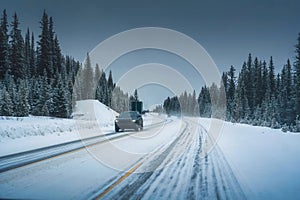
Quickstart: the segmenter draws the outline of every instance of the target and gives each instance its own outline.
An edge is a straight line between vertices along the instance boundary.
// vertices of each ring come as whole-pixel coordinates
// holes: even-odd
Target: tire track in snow
[[[189,120],[185,122],[188,126],[162,153],[158,150],[159,155],[155,155],[149,158],[144,163],[141,167],[148,167],[151,171],[138,174],[133,174],[117,186],[116,189],[104,197],[104,199],[246,199],[244,194],[230,166],[220,148],[216,145],[214,149],[202,158],[204,145],[210,144],[211,140],[206,129],[200,125]],[[165,164],[174,161],[174,157],[179,159],[167,166]],[[161,166],[166,166],[160,170],[155,170]]]
[[[149,160],[146,167],[148,167],[147,172],[133,174],[129,177],[127,178],[131,179],[135,179],[127,182],[123,181],[120,185],[125,185],[122,187],[116,188],[113,195],[108,194],[103,197],[105,200],[105,198],[110,199],[127,199],[131,198],[135,195],[135,199],[139,199],[144,195],[137,192],[136,192],[154,173],[155,172],[156,173],[156,177],[160,177],[159,176],[162,171],[163,170],[160,170],[156,171],[156,170],[163,162],[170,152],[171,152],[175,145],[180,139],[185,134],[179,134],[179,135],[161,154],[161,148],[156,151],[160,154],[156,155],[156,159],[153,159]],[[185,121],[185,126],[183,130],[180,132],[185,132],[187,127],[187,123]],[[93,195],[92,199],[97,198],[98,194],[97,196]],[[141,164],[145,166],[145,163]]]
[[[211,163],[213,176],[212,176],[215,187],[215,194],[214,199],[246,199],[246,197],[240,185],[233,172],[222,151],[216,142],[214,149],[206,156],[210,159]],[[199,124],[203,129],[204,133],[209,140],[213,140],[209,135],[207,130],[200,124]]]

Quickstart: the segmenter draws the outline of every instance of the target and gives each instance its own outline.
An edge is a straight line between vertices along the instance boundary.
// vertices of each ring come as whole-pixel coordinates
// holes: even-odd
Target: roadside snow
[[[299,174],[300,158],[300,134],[287,133],[281,132],[283,131],[264,127],[256,127],[248,125],[225,122],[221,136],[218,142],[219,147],[221,148],[226,158],[230,164],[245,193],[247,198],[252,199],[300,199],[300,178]],[[208,128],[210,124],[210,119],[200,119],[201,124],[202,124]]]
[[[47,117],[37,117],[33,116],[20,118],[21,117],[0,117],[0,156],[21,152],[67,142],[81,139],[111,132],[113,131],[113,124],[115,116],[117,113],[99,102],[95,100],[85,100],[77,102],[73,116],[73,119],[66,119]]]

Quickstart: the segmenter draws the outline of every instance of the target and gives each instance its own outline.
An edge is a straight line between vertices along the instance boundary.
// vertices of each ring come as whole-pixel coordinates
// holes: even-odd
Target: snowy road
[[[130,133],[122,132],[118,133],[112,132],[110,133],[104,134],[87,138],[80,140],[75,140],[73,141],[46,147],[36,149],[19,153],[3,156],[0,157],[0,173],[30,164],[44,160],[54,157],[59,156],[66,153],[73,152],[79,150],[88,146],[95,145],[100,143],[107,142],[107,140],[114,140],[119,138],[128,136],[130,134],[135,134],[134,132]],[[160,121],[144,126],[145,130],[161,125],[163,123],[169,123],[169,120],[158,120]]]
[[[200,156],[203,148],[209,140],[206,130],[192,119],[174,119],[161,126],[154,126],[141,132],[133,134],[126,134],[122,137],[104,142],[96,143],[87,147],[38,162],[1,173],[0,178],[0,198],[45,199],[92,199],[96,198],[111,199],[187,199],[245,199],[244,194],[230,167],[218,146],[209,154],[203,158]]]
[[[115,182],[111,183],[110,187],[93,196],[93,198],[114,199],[246,199],[242,190],[222,152],[218,146],[209,154],[202,159],[200,155],[203,147],[209,138],[205,129],[194,121],[189,120],[185,120],[185,127],[175,140],[162,150],[160,149],[149,157],[144,158],[137,165],[138,169],[133,168],[136,172],[127,177],[128,173],[124,175],[128,178],[121,181],[119,179]]]

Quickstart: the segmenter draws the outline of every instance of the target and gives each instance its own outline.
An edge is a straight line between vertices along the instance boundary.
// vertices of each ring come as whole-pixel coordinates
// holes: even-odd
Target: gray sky
[[[74,0],[70,1],[54,0],[43,1],[29,0],[1,0],[0,10],[6,8],[10,18],[16,10],[23,28],[30,27],[36,34],[40,33],[39,24],[44,8],[54,18],[55,30],[59,37],[63,51],[79,60],[83,60],[86,53],[91,50],[100,42],[112,35],[133,28],[151,26],[170,28],[186,34],[199,42],[210,54],[221,69],[228,69],[232,63],[238,68],[250,52],[262,59],[267,59],[272,55],[279,68],[288,58],[292,58],[298,32],[300,32],[300,2],[296,0],[253,0],[249,1],[239,0],[182,1],[174,0],[147,1],[143,0],[111,0],[107,1],[97,0]]]
[[[276,69],[279,70],[289,57],[293,61],[294,53],[294,47],[300,27],[300,1],[296,0],[253,0],[249,1],[239,0],[182,1],[176,0],[147,1],[143,0],[112,0],[108,1],[96,0],[74,0],[70,1],[54,0],[0,0],[0,7],[1,11],[5,8],[11,21],[14,11],[18,14],[23,32],[29,27],[37,36],[40,32],[39,24],[44,8],[54,20],[55,30],[59,38],[63,53],[70,55],[82,62],[86,54],[102,41],[113,35],[126,30],[139,27],[164,27],[179,31],[191,37],[200,43],[207,51],[214,60],[221,71],[228,70],[231,64],[239,69],[249,53],[261,59],[269,60],[269,56],[273,56]]]

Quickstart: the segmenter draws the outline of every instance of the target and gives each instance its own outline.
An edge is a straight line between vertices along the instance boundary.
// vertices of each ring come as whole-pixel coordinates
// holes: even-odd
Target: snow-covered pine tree
[[[194,89],[193,92],[192,99],[191,106],[192,104],[191,109],[192,107],[191,112],[192,112],[191,115],[194,116],[199,116],[199,106],[197,101],[196,92]]]
[[[54,108],[51,114],[52,116],[57,117],[63,118],[67,118],[70,116],[68,100],[66,97],[67,92],[67,88],[64,86],[63,81],[60,75],[57,77],[58,81],[53,90],[53,106]]]
[[[30,106],[28,100],[28,93],[27,88],[28,88],[26,79],[20,81],[18,90],[19,98],[18,109],[17,114],[18,112],[18,117],[24,117],[29,115]]]
[[[97,62],[96,64],[94,76],[94,85],[97,89],[97,85],[101,76],[102,71],[101,73],[100,68]]]
[[[80,64],[77,72],[76,75],[74,73],[74,89],[75,97],[74,95],[76,101],[78,100],[82,100],[83,98],[83,72],[82,65]]]
[[[83,70],[83,74],[82,79],[83,77],[83,83],[82,98],[85,99],[91,99],[93,98],[95,93],[94,92],[94,88],[93,84],[94,76],[93,70],[91,64],[91,62],[90,57],[88,52],[87,55],[84,66]]]
[[[9,93],[6,88],[6,86],[4,86],[4,88],[2,90],[2,100],[1,115],[6,116],[13,116],[14,114],[14,109],[13,111],[14,107],[13,102]]]

